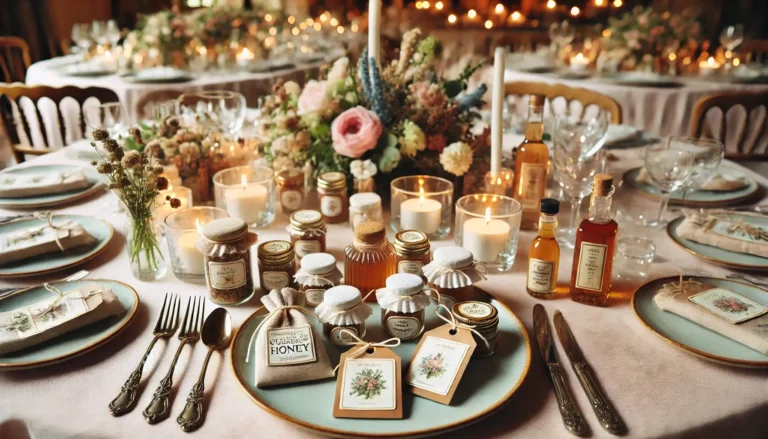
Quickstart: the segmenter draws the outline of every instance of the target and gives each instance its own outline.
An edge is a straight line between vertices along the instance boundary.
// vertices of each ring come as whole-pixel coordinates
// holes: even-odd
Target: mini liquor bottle
[[[513,193],[515,198],[521,203],[523,209],[521,227],[525,229],[535,229],[538,219],[539,204],[545,193],[547,176],[547,166],[549,158],[548,148],[543,142],[543,113],[545,97],[531,94],[529,104],[529,112],[525,132],[525,139],[519,146],[516,154]]]
[[[608,299],[611,283],[612,265],[616,239],[618,231],[618,225],[611,217],[611,200],[614,189],[612,184],[613,180],[609,174],[596,174],[594,178],[588,216],[582,220],[576,232],[576,236],[571,281],[570,296],[575,301],[587,304],[603,306]]]
[[[560,254],[560,249],[555,237],[557,222],[557,215],[559,211],[559,203],[556,199],[544,198],[540,204],[540,216],[538,230],[538,234],[532,243],[529,252],[529,264],[526,291],[531,295],[540,298],[551,298],[555,290],[557,279]]]

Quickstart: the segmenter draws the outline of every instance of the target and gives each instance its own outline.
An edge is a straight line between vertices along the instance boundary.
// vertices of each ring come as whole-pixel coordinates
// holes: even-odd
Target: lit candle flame
[[[241,183],[243,187],[243,190],[245,190],[247,186],[247,179],[245,175],[241,175]]]
[[[423,205],[425,200],[424,189],[422,188],[424,187],[420,188],[420,204]]]
[[[201,226],[200,222],[198,218],[195,219],[195,224],[197,232],[200,233],[201,233]]]
[[[490,207],[486,207],[485,214],[486,224],[489,224],[491,218],[490,214],[491,210]]]
[[[707,64],[710,66],[714,66],[715,62],[714,57],[709,57],[707,61]]]

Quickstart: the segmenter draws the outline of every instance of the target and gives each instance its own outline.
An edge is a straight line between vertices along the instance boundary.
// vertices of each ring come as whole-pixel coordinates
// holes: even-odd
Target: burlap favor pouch
[[[280,291],[275,289],[261,299],[269,313],[255,331],[255,350],[249,353],[247,361],[255,361],[255,379],[257,387],[264,387],[329,378],[333,376],[333,368],[330,363],[321,338],[307,319],[315,314],[301,307],[300,294],[294,288],[284,288]]]

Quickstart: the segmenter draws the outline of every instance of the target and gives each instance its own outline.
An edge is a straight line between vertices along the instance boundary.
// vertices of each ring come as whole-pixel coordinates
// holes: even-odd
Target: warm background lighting
[[[443,2],[442,1],[438,1],[435,5],[435,8],[438,10],[443,10],[444,6]]]
[[[495,13],[497,14],[501,14],[503,13],[505,9],[503,5],[499,3],[495,7]]]
[[[491,20],[486,20],[484,25],[486,29],[491,29],[493,26],[493,22],[492,24]]]
[[[468,12],[468,17],[471,19],[473,19],[477,17],[477,13],[474,9],[470,9]]]
[[[514,11],[511,15],[511,19],[514,21],[520,21],[521,17],[522,19],[522,14],[518,11]]]
[[[422,4],[422,8],[425,9],[429,9],[430,7],[431,6],[429,1],[423,1]]]
[[[457,20],[457,19],[456,15],[452,14],[451,13],[448,17],[448,22],[452,24],[456,22]]]
[[[614,0],[613,5],[616,8],[618,8],[622,6],[623,5],[623,1],[621,0]]]
[[[605,6],[605,0],[594,0],[594,4],[599,7],[601,7]]]
[[[548,0],[546,5],[548,9],[554,9],[557,5],[556,1],[554,0]]]
[[[570,13],[574,17],[579,15],[580,13],[580,9],[576,6],[575,6],[571,8]]]

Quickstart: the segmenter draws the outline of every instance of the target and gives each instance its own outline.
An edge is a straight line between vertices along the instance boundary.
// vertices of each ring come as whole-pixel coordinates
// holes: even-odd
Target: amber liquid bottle
[[[396,255],[393,247],[386,238],[386,230],[382,224],[375,222],[365,222],[358,225],[355,229],[355,241],[345,249],[344,284],[357,287],[364,298],[371,290],[386,287],[386,279],[397,272]],[[376,301],[375,294],[371,294],[366,301]]]
[[[513,192],[515,197],[523,206],[521,228],[526,229],[536,229],[539,215],[539,204],[544,195],[546,189],[547,165],[549,158],[548,147],[542,142],[544,129],[543,122],[544,96],[530,95],[529,112],[525,132],[525,139],[519,146],[516,154]]]
[[[614,190],[612,184],[612,177],[607,174],[597,174],[594,178],[589,213],[581,222],[576,233],[576,238],[571,279],[570,295],[573,300],[578,302],[592,305],[603,306],[607,301],[611,284],[612,266],[616,239],[618,231],[618,225],[611,217],[611,198]]]
[[[559,211],[559,201],[545,197],[540,204],[540,216],[538,230],[538,234],[532,243],[529,252],[529,265],[526,288],[527,292],[531,295],[538,298],[553,298],[557,281],[560,252],[559,245],[555,238],[555,234],[557,226],[557,215]]]

